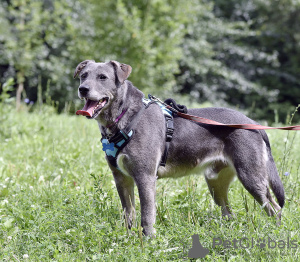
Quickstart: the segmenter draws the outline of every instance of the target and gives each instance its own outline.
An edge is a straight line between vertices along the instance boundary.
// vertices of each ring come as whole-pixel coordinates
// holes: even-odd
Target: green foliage
[[[300,259],[300,249],[276,249],[254,247],[253,249],[227,249],[222,246],[212,249],[212,241],[215,236],[230,240],[245,237],[257,239],[271,237],[276,240],[295,239],[300,246],[298,234],[300,228],[298,220],[300,209],[299,201],[300,197],[299,168],[300,144],[299,133],[280,131],[268,131],[273,152],[286,192],[286,204],[283,210],[282,226],[278,227],[274,219],[266,216],[264,212],[237,180],[233,182],[228,196],[237,217],[231,221],[222,219],[220,209],[214,204],[203,176],[192,176],[179,179],[157,180],[157,211],[156,226],[157,234],[155,240],[139,236],[140,209],[138,195],[136,190],[137,222],[131,231],[126,230],[121,205],[111,172],[108,167],[101,149],[99,130],[95,122],[79,116],[56,115],[47,107],[30,114],[24,110],[18,113],[12,108],[6,112],[5,118],[1,119],[0,138],[1,149],[0,154],[0,261],[16,260],[23,261],[28,254],[28,261],[182,261],[192,244],[192,234],[199,234],[202,245],[210,251],[205,261],[249,261],[249,255],[253,261],[295,261]],[[289,175],[283,176],[286,171]]]
[[[189,17],[196,14],[191,3],[189,4],[182,0],[164,1],[160,0],[152,1],[127,1],[120,0],[116,1],[94,1],[98,3],[93,6],[92,13],[95,20],[95,37],[91,42],[94,46],[90,55],[97,60],[104,61],[115,59],[121,61],[128,62],[133,68],[133,72],[130,79],[137,87],[147,92],[167,92],[175,84],[174,79],[174,74],[178,72],[178,60],[182,55],[180,45],[186,32],[186,25],[189,21]]]
[[[254,117],[261,118],[271,116],[274,111],[279,116],[280,121],[284,122],[288,114],[292,113],[294,109],[299,103],[300,92],[299,77],[299,66],[300,62],[299,57],[300,48],[299,41],[299,21],[300,5],[299,1],[285,0],[276,1],[275,5],[273,1],[263,1],[259,0],[243,1],[230,0],[230,1],[217,0],[215,3],[215,13],[221,18],[231,22],[236,21],[245,23],[256,34],[252,37],[240,39],[239,44],[245,51],[246,57],[238,52],[231,52],[235,56],[229,55],[224,59],[229,68],[237,68],[244,77],[254,83],[263,88],[264,92],[270,99],[267,99],[259,93],[251,93],[243,98],[237,97],[237,101],[229,100],[230,103],[242,104],[242,106],[252,107]],[[296,115],[295,121],[299,121],[299,115]],[[269,96],[270,92],[275,96]],[[239,94],[241,90],[237,90]]]
[[[261,33],[257,45],[264,46],[266,50],[275,50],[278,58],[278,66],[266,69],[260,80],[262,83],[266,84],[271,88],[275,88],[279,90],[277,102],[273,107],[278,110],[278,111],[282,119],[284,116],[285,112],[293,112],[295,106],[299,104],[300,90],[300,79],[299,75],[300,55],[300,37],[299,33],[300,27],[299,19],[300,11],[300,1],[284,0],[278,0],[274,6],[271,1],[266,1],[256,0],[257,6],[256,10],[258,13],[260,19],[255,19],[253,26],[259,29]],[[299,122],[299,115],[296,115],[296,118]]]
[[[73,98],[73,93],[70,92],[71,88],[71,75],[75,60],[77,60],[81,50],[78,39],[76,37],[79,22],[74,14],[78,13],[81,8],[80,4],[74,5],[68,1],[11,0],[13,1],[4,1],[0,6],[0,15],[5,26],[0,32],[0,53],[3,54],[0,58],[0,64],[4,70],[2,81],[5,81],[9,77],[15,77],[17,83],[21,83],[25,82],[27,96],[32,100],[37,100],[37,87],[39,83],[39,76],[42,85],[45,91],[49,79],[51,82],[51,95],[57,100],[62,103]],[[85,44],[85,39],[80,42]],[[80,22],[82,26],[86,22]]]
[[[278,111],[281,121],[284,121],[287,115],[297,104],[297,99],[291,100],[285,94],[296,94],[300,91],[295,80],[294,85],[297,90],[286,88],[286,82],[280,79],[280,75],[296,80],[296,72],[288,75],[280,60],[280,47],[271,46],[265,39],[271,36],[267,28],[262,32],[261,26],[267,25],[258,13],[264,13],[254,1],[225,1],[219,0],[201,5],[197,18],[190,25],[189,33],[183,46],[184,56],[180,63],[181,67],[181,73],[178,77],[178,85],[176,90],[184,94],[189,94],[197,100],[201,102],[209,101],[216,105],[226,105],[231,104],[250,111],[254,118],[264,118],[273,116],[273,109]],[[281,13],[271,8],[267,9],[279,15]],[[278,25],[277,30],[283,30]],[[274,28],[274,23],[270,23]]]
[[[0,135],[1,133],[7,120],[7,116],[12,108],[13,103],[12,102],[13,98],[11,98],[9,92],[11,92],[13,89],[14,82],[13,78],[9,78],[2,86],[0,85],[1,90],[2,88],[2,92],[0,94]]]
[[[11,96],[10,98],[9,92],[11,92],[13,90],[14,80],[13,78],[9,78],[3,85],[2,87],[2,91],[0,95],[0,106],[2,107],[6,106],[5,103],[9,103],[11,100]],[[1,85],[0,87],[1,89]]]
[[[251,117],[258,119],[277,120],[284,123],[288,116],[299,103],[299,75],[300,54],[299,19],[300,7],[299,1],[289,0],[268,1],[256,0],[247,1],[231,0],[194,0],[190,1],[178,0],[131,0],[103,1],[91,0],[87,1],[51,0],[2,0],[0,8],[0,80],[3,84],[10,77],[15,78],[15,89],[19,84],[19,92],[24,87],[23,98],[27,97],[32,101],[46,101],[46,92],[55,102],[60,111],[64,108],[73,112],[78,103],[75,90],[78,84],[72,78],[74,68],[81,60],[92,59],[103,62],[114,60],[130,64],[134,69],[129,79],[145,93],[154,93],[162,98],[175,97],[194,104],[209,103],[216,106],[234,106],[248,111]],[[38,99],[38,85],[41,91]],[[294,120],[299,121],[298,113]],[[15,91],[10,94],[15,96]]]

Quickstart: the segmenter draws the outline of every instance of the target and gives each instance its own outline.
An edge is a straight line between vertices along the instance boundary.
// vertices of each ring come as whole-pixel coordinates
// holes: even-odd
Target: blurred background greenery
[[[146,94],[151,93],[162,98],[175,97],[179,103],[185,103],[189,106],[196,105],[230,106],[245,110],[250,117],[275,122],[289,122],[289,116],[300,102],[300,0],[131,0],[0,0],[0,70],[1,94],[5,82],[15,79],[10,95],[17,98],[17,107],[22,107],[26,103],[42,104],[50,97],[59,111],[64,110],[74,112],[80,102],[77,98],[78,82],[72,79],[74,69],[80,61],[88,59],[99,61],[117,60],[129,64],[134,68],[129,80]],[[296,115],[293,120],[299,121],[300,117]]]

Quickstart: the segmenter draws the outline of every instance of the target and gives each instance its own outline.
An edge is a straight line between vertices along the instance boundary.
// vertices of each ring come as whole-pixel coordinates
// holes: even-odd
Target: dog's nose
[[[87,94],[89,90],[89,88],[85,86],[80,86],[79,89],[80,94],[83,96],[87,95]]]

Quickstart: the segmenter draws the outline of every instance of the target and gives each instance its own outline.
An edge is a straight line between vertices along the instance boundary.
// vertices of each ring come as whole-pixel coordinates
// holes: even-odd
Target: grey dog
[[[221,207],[223,216],[228,217],[232,216],[228,198],[228,191],[230,183],[236,175],[247,190],[264,208],[269,216],[277,215],[278,224],[280,223],[281,209],[284,205],[284,189],[273,159],[268,138],[265,132],[260,130],[246,130],[200,124],[178,117],[174,116],[174,131],[173,138],[170,143],[167,161],[165,166],[161,166],[160,162],[165,149],[166,139],[166,127],[165,118],[160,107],[156,103],[146,108],[142,101],[144,94],[127,79],[133,69],[128,65],[113,61],[105,63],[97,63],[91,60],[87,60],[80,63],[75,70],[74,79],[78,74],[81,78],[78,93],[80,99],[85,99],[86,103],[80,114],[97,121],[101,132],[109,138],[113,136],[118,132],[125,129],[128,125],[132,125],[134,132],[127,145],[121,150],[116,159],[117,167],[108,162],[113,174],[117,189],[120,197],[128,227],[132,227],[135,217],[134,184],[137,184],[141,207],[141,225],[146,236],[155,234],[154,224],[156,216],[155,199],[157,178],[178,177],[204,172],[207,184],[215,203]],[[228,124],[258,124],[241,113],[230,109],[222,108],[203,108],[201,109],[190,109],[187,113]],[[269,185],[273,191],[278,201],[279,205],[275,202],[270,193]]]

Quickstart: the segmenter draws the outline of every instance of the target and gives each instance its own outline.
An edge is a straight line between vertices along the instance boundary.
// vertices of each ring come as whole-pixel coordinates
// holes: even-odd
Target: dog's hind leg
[[[235,175],[235,171],[234,170],[231,166],[220,161],[215,163],[214,164],[212,168],[208,168],[205,172],[205,178],[211,194],[216,204],[221,207],[223,217],[231,218],[232,214],[229,203],[228,198],[228,192],[229,186],[233,179]]]
[[[281,208],[280,207],[271,196],[269,188],[269,184],[268,180],[266,176],[258,175],[258,171],[253,170],[252,169],[251,174],[246,173],[244,169],[238,168],[237,167],[237,171],[239,179],[247,190],[258,202],[263,207],[266,212],[268,216],[273,216],[277,214],[278,225],[279,223],[280,225],[280,218],[281,214],[280,212]],[[262,171],[266,172],[266,170]]]
[[[132,177],[123,174],[119,171],[114,171],[113,173],[118,193],[121,200],[122,205],[124,213],[125,213],[125,222],[129,229],[132,227],[135,220],[135,208],[134,187],[134,181]]]
[[[271,195],[269,188],[269,179],[271,169],[268,166],[268,157],[263,151],[263,149],[258,153],[253,152],[251,157],[240,154],[233,160],[237,171],[237,175],[239,179],[244,186],[247,190],[259,203],[263,207],[266,212],[268,216],[272,216],[277,215],[277,224],[280,224],[281,208],[275,201]]]

